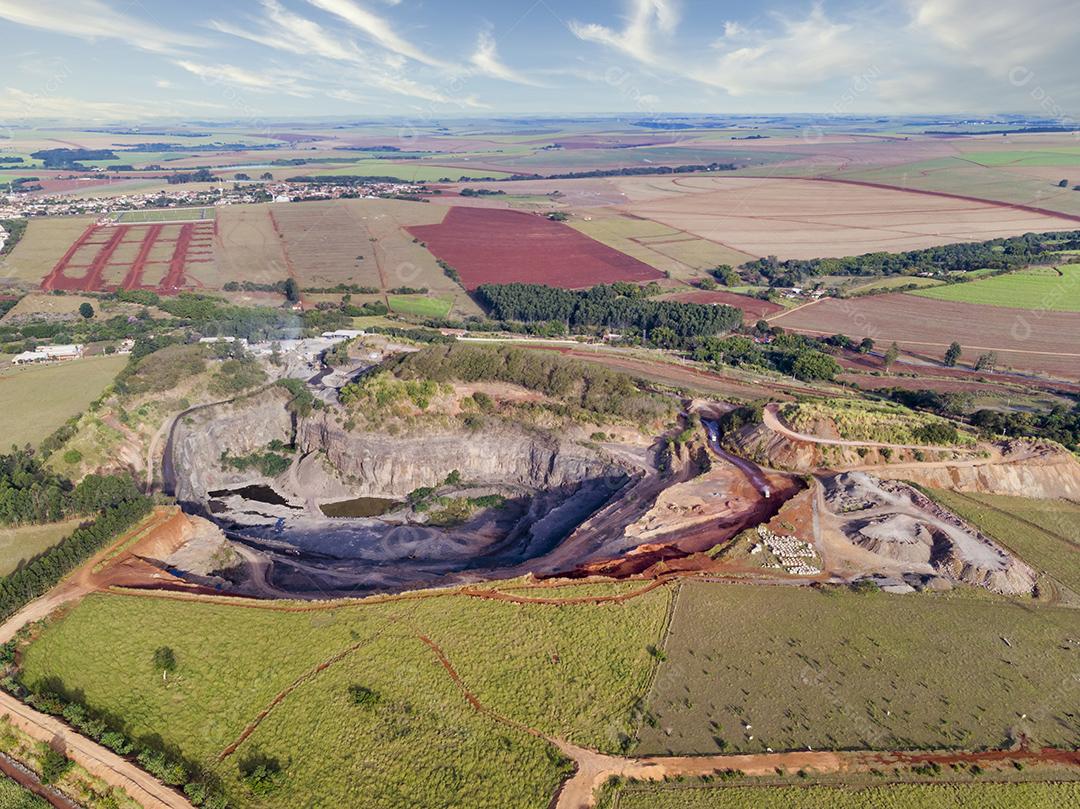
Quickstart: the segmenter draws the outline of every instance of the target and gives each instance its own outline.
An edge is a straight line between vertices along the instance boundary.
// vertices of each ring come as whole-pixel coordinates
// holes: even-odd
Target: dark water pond
[[[270,505],[282,506],[297,509],[271,487],[264,485],[250,485],[241,488],[220,490],[208,492],[211,498],[223,498],[234,495]]]
[[[369,497],[362,497],[334,503],[325,504],[320,507],[325,516],[333,518],[369,518],[383,515],[394,510],[402,505],[400,501],[390,499]]]

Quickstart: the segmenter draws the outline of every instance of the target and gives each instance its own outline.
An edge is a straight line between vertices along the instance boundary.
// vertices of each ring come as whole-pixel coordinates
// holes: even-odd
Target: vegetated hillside
[[[976,441],[970,435],[960,432],[955,425],[943,418],[915,412],[901,405],[837,399],[817,402],[792,403],[782,406],[780,416],[794,431],[824,438],[903,445],[972,447]]]
[[[659,395],[643,390],[641,384],[629,376],[589,364],[563,358],[558,354],[505,347],[482,347],[451,344],[434,346],[415,353],[398,355],[383,366],[401,379],[422,379],[437,382],[500,382],[517,385],[543,393],[580,410],[603,416],[621,417],[641,421],[669,417],[674,413],[674,403]]]

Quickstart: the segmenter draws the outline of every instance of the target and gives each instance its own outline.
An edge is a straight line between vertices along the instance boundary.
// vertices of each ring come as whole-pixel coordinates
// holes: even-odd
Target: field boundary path
[[[90,773],[112,786],[123,790],[146,809],[193,809],[192,804],[178,792],[165,785],[134,764],[101,745],[77,733],[58,719],[33,709],[6,692],[0,692],[0,714],[34,739],[55,746],[60,745],[67,756]],[[173,514],[170,510],[158,510],[147,520],[143,520],[124,533],[63,580],[47,594],[31,602],[0,626],[0,643],[7,643],[25,626],[45,618],[58,608],[79,601],[97,588],[93,581],[93,568],[144,530],[150,532]],[[113,557],[113,561],[123,558],[123,553]]]

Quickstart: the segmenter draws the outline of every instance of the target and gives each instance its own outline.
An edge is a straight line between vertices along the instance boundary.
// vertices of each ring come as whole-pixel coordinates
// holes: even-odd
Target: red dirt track
[[[101,291],[147,289],[166,294],[175,294],[187,286],[186,269],[193,264],[213,261],[210,241],[216,231],[216,222],[208,221],[189,223],[117,224],[93,224],[72,244],[41,283],[42,290]],[[148,265],[165,265],[164,271],[159,270],[153,277],[161,279],[159,283],[144,283],[143,277]],[[171,256],[165,260],[152,260],[155,250],[173,244]],[[122,249],[129,251],[126,258],[117,258]]]
[[[441,224],[409,227],[410,234],[425,242],[433,254],[457,270],[465,287],[470,290],[487,283],[536,283],[572,289],[619,281],[638,282],[664,279],[664,275],[648,265],[598,242],[563,224],[537,215],[510,210],[452,207]]]

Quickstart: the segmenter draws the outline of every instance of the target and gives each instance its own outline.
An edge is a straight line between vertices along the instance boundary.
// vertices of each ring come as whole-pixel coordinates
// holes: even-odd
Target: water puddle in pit
[[[400,507],[403,503],[392,499],[369,497],[362,497],[333,503],[324,504],[319,507],[324,515],[331,518],[370,518],[384,515]]]
[[[299,507],[293,506],[283,497],[272,488],[265,485],[257,484],[235,489],[218,490],[209,492],[211,498],[219,499],[231,496],[238,496],[245,499],[277,506],[284,506],[296,510],[303,510]]]

